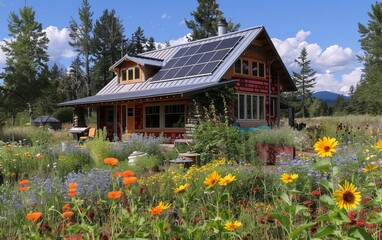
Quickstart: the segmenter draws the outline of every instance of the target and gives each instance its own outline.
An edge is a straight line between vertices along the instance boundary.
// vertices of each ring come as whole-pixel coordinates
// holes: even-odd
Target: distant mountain
[[[331,104],[340,94],[335,93],[327,91],[321,91],[313,93],[313,97],[317,98],[317,99],[325,101],[329,104]],[[343,95],[346,101],[349,97]]]

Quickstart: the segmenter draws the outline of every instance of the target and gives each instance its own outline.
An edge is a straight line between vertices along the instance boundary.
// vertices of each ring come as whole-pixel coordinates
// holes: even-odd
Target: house
[[[109,68],[117,75],[102,89],[96,95],[62,103],[58,106],[74,106],[74,124],[77,128],[86,126],[84,119],[84,109],[89,107],[97,109],[97,128],[106,128],[110,136],[115,135],[120,139],[124,133],[145,133],[158,135],[162,134],[172,140],[185,137],[186,130],[184,126],[193,119],[194,96],[200,97],[200,93],[213,90],[224,86],[228,86],[234,89],[236,98],[230,111],[241,127],[254,127],[263,125],[274,126],[279,122],[280,100],[280,92],[295,91],[296,87],[264,27],[259,26],[231,33],[226,33],[226,23],[224,19],[219,24],[219,36],[204,39],[162,49],[143,53],[135,56],[126,55]]]

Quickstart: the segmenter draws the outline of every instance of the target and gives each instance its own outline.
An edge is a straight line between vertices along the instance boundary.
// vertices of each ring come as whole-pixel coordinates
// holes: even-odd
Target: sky
[[[359,43],[358,22],[366,25],[370,19],[368,15],[375,0],[270,0],[265,1],[251,0],[217,0],[219,8],[227,19],[241,24],[240,30],[260,25],[265,27],[285,65],[290,73],[300,71],[294,60],[298,58],[302,48],[306,47],[311,66],[317,73],[314,91],[330,91],[346,95],[351,85],[356,85],[362,75],[362,64],[357,59],[357,55],[364,55]],[[139,25],[143,29],[146,37],[154,37],[155,42],[164,44],[167,40],[172,45],[186,42],[186,35],[191,32],[184,23],[184,19],[192,20],[191,12],[195,11],[198,5],[197,0],[147,0],[143,1],[121,0],[89,0],[93,14],[93,22],[100,17],[105,9],[115,9],[117,15],[122,19],[125,30],[125,35],[129,38]],[[76,54],[68,44],[69,38],[68,26],[71,19],[78,21],[78,12],[83,0],[67,0],[63,1],[51,0],[0,0],[0,45],[4,45],[4,39],[9,39],[8,22],[10,13],[19,11],[25,4],[32,7],[36,13],[36,20],[41,23],[49,39],[48,52],[50,56],[50,64],[56,63],[62,67],[68,67]],[[6,56],[0,49],[0,73],[4,67]]]

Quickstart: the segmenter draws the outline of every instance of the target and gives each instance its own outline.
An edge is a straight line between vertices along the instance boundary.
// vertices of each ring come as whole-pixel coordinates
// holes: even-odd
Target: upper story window
[[[127,68],[121,69],[120,75],[121,73],[121,78],[120,76],[121,81],[127,81],[136,80],[140,80],[141,76],[140,68],[137,65],[136,67],[132,67],[125,69]]]
[[[240,59],[236,61],[234,68],[234,73],[239,74],[246,75],[254,77],[259,77],[264,78],[265,76],[265,65],[263,62],[246,60],[247,59]]]

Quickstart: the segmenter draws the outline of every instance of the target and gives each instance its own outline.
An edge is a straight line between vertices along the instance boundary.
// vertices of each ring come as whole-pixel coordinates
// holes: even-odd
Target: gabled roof
[[[295,90],[296,88],[287,70],[270,39],[263,26],[255,27],[214,37],[191,42],[162,49],[143,53],[136,56],[126,55],[112,66],[110,70],[119,65],[122,61],[129,60],[136,62],[143,65],[162,66],[163,70],[178,52],[185,51],[185,49],[190,49],[194,46],[200,46],[211,44],[218,41],[222,41],[235,38],[240,39],[233,48],[215,68],[210,73],[199,75],[186,76],[182,78],[171,78],[155,80],[155,74],[154,77],[142,82],[123,84],[118,83],[116,77],[112,80],[101,90],[94,96],[63,103],[59,104],[61,106],[66,106],[100,102],[106,102],[115,101],[112,99],[138,99],[144,97],[144,94],[151,96],[167,94],[168,95],[175,93],[180,89],[193,89],[194,86],[203,87],[213,86],[224,81],[223,77],[230,68],[249,46],[253,41],[261,36],[263,38],[265,37],[271,46],[273,58],[273,66],[277,66],[281,73],[280,78],[283,83],[284,91],[288,91]],[[113,93],[117,96],[112,97]]]
[[[123,61],[128,60],[135,62],[143,66],[148,65],[158,67],[162,67],[163,65],[163,61],[162,59],[158,59],[152,58],[136,55],[129,55],[127,54],[119,60],[108,69],[111,71],[117,66],[123,62]]]

